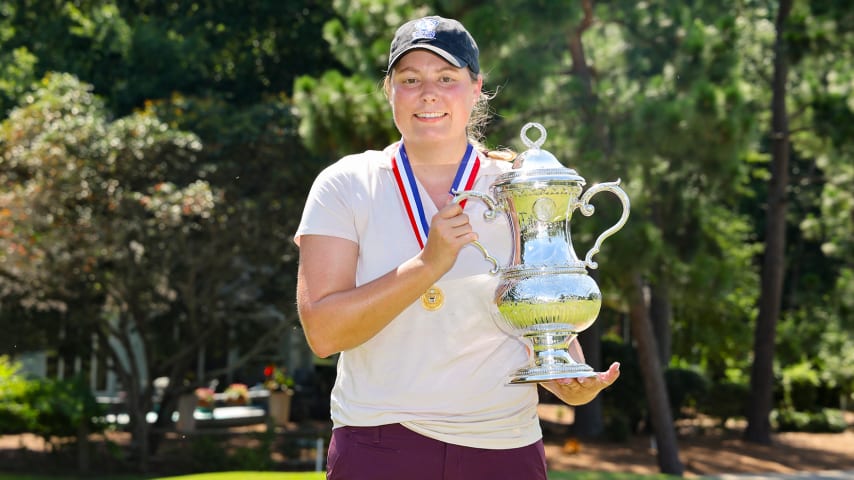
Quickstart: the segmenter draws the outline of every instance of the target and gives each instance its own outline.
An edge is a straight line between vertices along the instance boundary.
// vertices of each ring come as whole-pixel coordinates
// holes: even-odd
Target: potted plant
[[[215,401],[214,393],[213,389],[206,387],[199,387],[195,389],[196,405],[198,409],[209,412],[213,410]]]
[[[269,400],[269,407],[268,412],[274,425],[279,426],[286,426],[289,422],[291,403],[294,392],[292,388],[294,383],[293,379],[287,374],[285,369],[273,365],[269,365],[264,368],[265,381],[264,385],[270,393]]]
[[[244,405],[248,405],[250,401],[249,392],[247,385],[240,383],[232,383],[225,389],[224,394],[225,400],[228,405],[237,406]]]

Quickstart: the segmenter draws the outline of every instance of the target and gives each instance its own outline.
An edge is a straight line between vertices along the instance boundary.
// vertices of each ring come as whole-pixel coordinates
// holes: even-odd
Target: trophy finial
[[[544,144],[547,137],[546,130],[540,123],[530,122],[522,127],[520,137],[522,141],[529,149],[517,156],[513,164],[513,169],[522,169],[529,170],[534,169],[563,168],[562,164],[549,152],[540,148]],[[540,132],[540,136],[536,140],[532,140],[528,135],[528,131],[533,127]]]
[[[530,122],[523,126],[520,133],[520,137],[523,143],[527,147],[530,149],[539,149],[544,143],[547,137],[547,133],[545,129],[540,123]],[[540,133],[539,138],[535,141],[531,140],[527,133],[530,128],[536,128]]]

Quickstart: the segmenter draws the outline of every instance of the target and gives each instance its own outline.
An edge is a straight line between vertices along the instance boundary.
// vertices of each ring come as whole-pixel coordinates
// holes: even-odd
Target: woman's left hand
[[[561,400],[567,404],[576,406],[585,404],[593,400],[598,394],[598,393],[612,384],[616,381],[620,374],[618,362],[614,362],[607,371],[598,373],[593,377],[560,379],[541,383],[542,386],[554,394]]]

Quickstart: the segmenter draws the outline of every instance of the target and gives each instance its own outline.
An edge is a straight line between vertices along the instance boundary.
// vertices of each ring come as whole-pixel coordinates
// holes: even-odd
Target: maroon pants
[[[547,480],[545,452],[542,440],[525,447],[502,450],[493,450],[459,446],[424,437],[398,424],[373,427],[341,427],[334,430],[328,451],[327,480],[499,480],[503,479],[522,480]]]

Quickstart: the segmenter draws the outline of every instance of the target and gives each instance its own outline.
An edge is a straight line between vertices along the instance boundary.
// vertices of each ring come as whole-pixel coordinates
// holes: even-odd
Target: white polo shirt
[[[371,426],[400,423],[420,434],[453,444],[490,449],[518,448],[536,442],[542,436],[536,410],[537,394],[535,385],[507,385],[509,374],[529,361],[523,342],[499,329],[492,315],[498,315],[493,296],[499,277],[488,273],[491,267],[477,248],[468,245],[461,251],[453,268],[437,284],[446,297],[440,310],[428,311],[417,300],[370,340],[357,347],[340,353],[330,412],[334,426]],[[398,148],[396,143],[381,151],[370,151],[345,157],[324,170],[313,183],[295,239],[298,244],[301,235],[325,235],[348,239],[360,245],[356,277],[357,287],[385,274],[417,254],[420,248],[409,223],[392,170],[392,159]],[[503,267],[511,253],[511,232],[504,214],[489,222],[484,220],[485,203],[470,198],[464,208],[480,241]],[[481,157],[481,166],[473,189],[487,194],[496,176],[510,168],[510,163]],[[418,184],[428,221],[438,210],[422,186]]]

